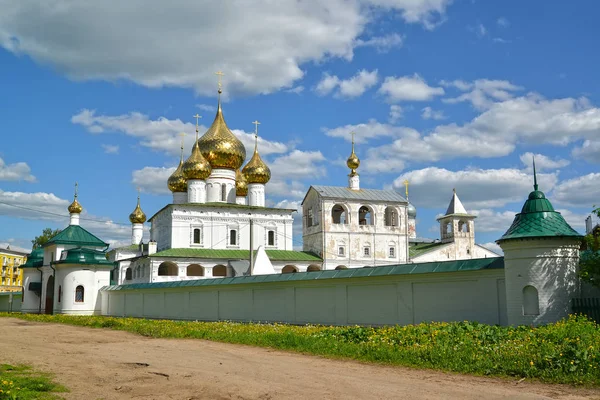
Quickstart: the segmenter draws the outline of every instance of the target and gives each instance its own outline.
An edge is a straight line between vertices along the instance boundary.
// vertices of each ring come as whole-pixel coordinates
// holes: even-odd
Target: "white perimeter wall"
[[[392,276],[263,283],[237,284],[174,288],[101,291],[102,315],[215,321],[220,320],[326,324],[338,325],[353,324],[367,325],[408,324],[426,321],[454,321],[473,320],[489,324],[506,324],[506,305],[504,279],[504,270],[500,270]]]

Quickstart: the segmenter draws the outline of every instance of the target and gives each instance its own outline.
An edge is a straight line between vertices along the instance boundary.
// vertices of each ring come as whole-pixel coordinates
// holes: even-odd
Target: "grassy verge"
[[[21,400],[36,399],[62,399],[55,393],[66,392],[65,388],[53,382],[50,375],[33,372],[28,366],[13,366],[5,364],[0,364],[0,400],[9,399],[17,399]]]
[[[196,338],[274,348],[331,357],[450,371],[480,375],[507,376],[539,379],[545,382],[579,384],[600,385],[600,327],[584,317],[574,316],[556,323],[535,328],[525,327],[500,327],[468,322],[450,323],[423,323],[416,325],[374,328],[359,327],[297,326],[278,324],[247,324],[227,322],[191,322],[163,320],[151,320],[127,318],[30,315],[11,314],[10,316],[33,321],[54,322],[88,327],[117,329],[155,338]]]

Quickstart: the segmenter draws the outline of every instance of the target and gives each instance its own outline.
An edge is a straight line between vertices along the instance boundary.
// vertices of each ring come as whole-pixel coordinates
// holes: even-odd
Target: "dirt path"
[[[600,390],[587,390],[555,385],[546,385],[466,376],[325,359],[251,347],[195,340],[152,339],[113,330],[82,328],[57,324],[35,323],[16,319],[0,318],[0,336],[2,340],[0,351],[0,362],[29,364],[41,370],[55,373],[57,381],[71,389],[67,399],[334,399],[547,399],[600,399]]]

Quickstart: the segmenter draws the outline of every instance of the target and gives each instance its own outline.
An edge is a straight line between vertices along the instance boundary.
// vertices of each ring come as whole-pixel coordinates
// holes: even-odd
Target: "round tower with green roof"
[[[497,242],[504,252],[507,319],[510,325],[538,325],[556,321],[568,315],[570,311],[570,300],[579,294],[579,281],[578,274],[579,250],[582,236],[572,228],[554,208],[543,192],[538,189],[534,161],[534,188],[508,230]]]

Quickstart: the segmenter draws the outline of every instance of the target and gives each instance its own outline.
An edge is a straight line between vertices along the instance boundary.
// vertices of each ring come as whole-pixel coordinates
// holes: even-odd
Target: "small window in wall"
[[[237,245],[237,230],[233,229],[231,229],[229,233],[230,235],[229,240],[229,244],[233,246]]]
[[[200,244],[201,242],[201,231],[199,228],[195,228],[193,231],[193,243],[196,244]]]
[[[307,227],[309,227],[313,226],[314,223],[313,218],[314,217],[313,213],[313,209],[311,207],[308,211],[306,225],[307,223]]]
[[[60,303],[62,299],[62,285],[59,285],[58,292],[58,303]]]
[[[125,280],[132,280],[132,269],[133,268],[129,267],[126,269]]]
[[[364,256],[370,256],[370,247],[366,246],[368,247],[364,247],[363,252]]]
[[[81,285],[80,285],[76,287],[75,294],[75,302],[84,302],[84,287]]]
[[[344,256],[345,254],[345,248],[343,246],[339,246],[338,249],[338,256]]]
[[[267,236],[267,245],[270,246],[275,246],[275,231],[271,230],[269,230]]]
[[[222,184],[221,187],[221,200],[225,202],[226,200],[227,202],[227,188],[225,184]]]
[[[523,289],[523,315],[539,315],[539,299],[538,292],[536,288],[532,286],[525,286]]]
[[[395,258],[395,247],[389,247],[389,258]]]

